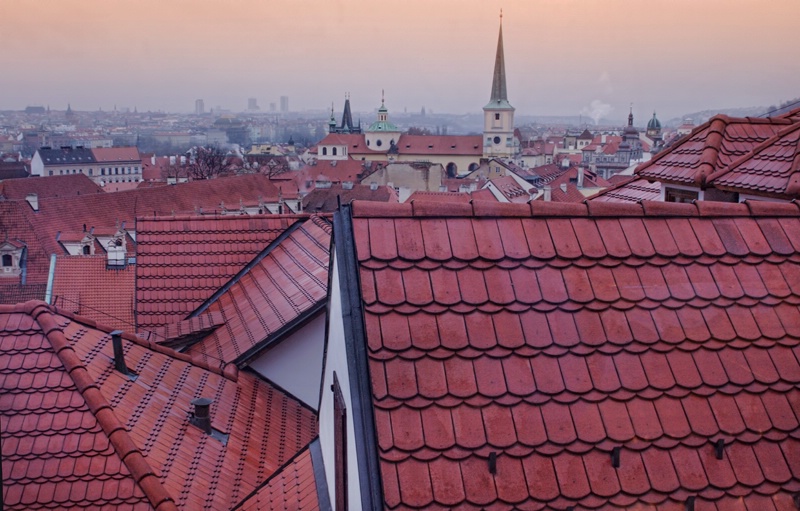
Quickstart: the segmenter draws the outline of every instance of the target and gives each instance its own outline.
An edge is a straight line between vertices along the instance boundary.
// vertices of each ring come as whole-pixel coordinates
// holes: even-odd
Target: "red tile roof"
[[[2,445],[4,500],[7,509],[57,508],[62,509],[112,508],[149,509],[230,509],[257,488],[315,437],[315,415],[267,383],[250,374],[212,368],[192,361],[190,357],[125,334],[122,339],[126,365],[138,374],[134,380],[114,369],[109,329],[95,326],[91,321],[57,311],[38,301],[12,307],[0,305],[0,416],[3,438]],[[226,444],[190,423],[192,400],[200,396],[212,398],[211,427],[228,436]]]
[[[457,192],[441,192],[419,191],[414,191],[405,202],[411,202],[416,200],[423,201],[449,202],[454,203],[467,203],[471,201],[471,196],[469,193]]]
[[[781,130],[772,138],[755,147],[753,151],[724,169],[711,174],[707,179],[716,188],[742,192],[748,191],[755,194],[766,194],[792,199],[800,198],[800,121]]]
[[[226,283],[271,242],[293,223],[307,216],[298,215],[208,216],[149,217],[140,219],[137,224],[137,329],[147,330],[183,319]]]
[[[314,511],[320,509],[310,448],[307,447],[275,474],[260,488],[252,495],[234,509],[242,511]]]
[[[661,183],[657,181],[650,182],[645,179],[633,179],[611,188],[606,189],[591,197],[589,200],[605,202],[621,202],[638,203],[644,201],[656,201],[660,200],[660,195]]]
[[[483,137],[480,135],[410,135],[402,134],[398,142],[397,147],[400,155],[416,155],[420,154],[425,155],[429,154],[444,155],[469,155],[478,156],[483,154]]]
[[[107,257],[103,255],[87,256],[56,256],[51,303],[62,309],[114,328],[134,331],[135,266],[128,265],[123,268],[107,269]]]
[[[225,324],[185,351],[212,360],[244,366],[272,341],[279,334],[299,321],[321,311],[327,301],[327,289],[331,234],[330,224],[322,218],[314,216],[289,228],[286,237],[275,241],[265,249],[243,270],[221,289],[221,294],[210,297],[211,303],[197,311],[219,313],[226,319]]]
[[[680,140],[669,150],[658,154],[651,160],[637,168],[637,173],[642,177],[673,183],[701,186],[705,185],[711,175],[727,167],[732,163],[753,151],[758,145],[775,136],[778,132],[797,121],[787,116],[772,118],[734,118],[723,115],[716,115],[707,122],[697,127],[687,136]]]
[[[100,193],[104,190],[87,176],[83,174],[72,174],[70,175],[37,177],[0,181],[0,197],[10,200],[23,200],[31,193],[36,193],[39,199],[50,197],[64,197]]]
[[[383,202],[397,202],[397,196],[393,188],[386,186],[379,186],[373,191],[370,185],[352,184],[352,188],[346,189],[340,184],[335,184],[327,188],[317,188],[313,190],[304,197],[302,201],[304,211],[309,213],[314,212],[332,212],[338,209],[339,205],[348,203],[354,200],[367,200]]]
[[[141,157],[137,147],[116,147],[112,148],[97,148],[91,149],[95,159],[98,163],[119,162],[141,162]]]
[[[26,286],[21,286],[22,282],[20,277],[0,276],[0,287],[7,288],[0,293],[0,303],[7,303],[11,304],[26,301],[23,297],[32,298],[24,288],[31,285],[41,286],[46,284],[50,261],[50,254],[56,250],[44,248],[42,237],[38,236],[31,221],[32,208],[26,201],[6,200],[8,201],[0,201],[0,243],[5,239],[16,242],[22,242],[26,247]],[[34,297],[38,299],[44,299],[44,294]],[[53,234],[53,245],[55,245],[55,234]],[[11,289],[17,289],[18,293]]]
[[[351,214],[363,306],[383,496],[387,509],[569,509],[685,509],[690,501],[699,509],[790,509],[800,483],[800,208],[796,204],[748,203],[545,204],[384,204],[355,202]]]

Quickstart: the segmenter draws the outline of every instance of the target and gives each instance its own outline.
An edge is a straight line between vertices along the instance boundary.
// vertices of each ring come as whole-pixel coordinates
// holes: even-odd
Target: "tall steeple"
[[[498,39],[495,62],[491,95],[491,102],[508,101],[507,92],[505,70],[503,45],[502,22],[502,11],[501,9],[500,20],[500,25]]]
[[[519,143],[514,134],[514,108],[508,101],[506,81],[502,25],[502,10],[500,16],[500,24],[490,99],[489,103],[483,108],[484,114],[484,125],[483,154],[484,158],[495,157],[512,157],[518,152]]]

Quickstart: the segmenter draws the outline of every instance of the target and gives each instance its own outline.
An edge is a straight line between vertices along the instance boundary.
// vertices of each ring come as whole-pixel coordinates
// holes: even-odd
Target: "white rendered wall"
[[[335,371],[347,408],[347,421],[348,501],[350,509],[360,509],[361,501],[357,457],[355,442],[353,410],[345,344],[337,257],[332,253],[333,261],[330,294],[331,299],[327,354],[322,392],[322,400],[319,412],[319,434],[330,498],[330,502],[335,503],[335,473],[333,410],[333,393],[330,388],[333,383],[333,372]]]
[[[319,401],[320,382],[322,375],[322,366],[324,345],[325,323],[325,312],[319,314],[291,336],[253,361],[249,367],[289,392],[316,411]]]

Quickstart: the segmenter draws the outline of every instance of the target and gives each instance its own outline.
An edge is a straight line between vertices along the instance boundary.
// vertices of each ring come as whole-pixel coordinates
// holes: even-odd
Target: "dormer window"
[[[21,242],[12,240],[7,240],[0,243],[0,278],[5,277],[15,277],[21,275],[24,256],[25,245]]]

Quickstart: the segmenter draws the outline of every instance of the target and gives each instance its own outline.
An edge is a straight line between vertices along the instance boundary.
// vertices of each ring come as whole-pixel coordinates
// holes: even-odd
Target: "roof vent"
[[[378,186],[377,182],[374,182],[374,181],[370,183],[370,190],[374,191],[377,190]]]
[[[497,470],[496,466],[497,460],[497,454],[494,450],[489,453],[488,464],[489,472],[492,474],[496,474]]]
[[[715,455],[716,459],[721,460],[723,459],[724,449],[725,443],[724,439],[719,439],[714,443]]]
[[[190,422],[194,425],[199,428],[207,434],[211,435],[213,430],[212,429],[210,415],[210,406],[213,401],[208,398],[200,397],[191,401],[191,403],[194,407],[194,413]]]

